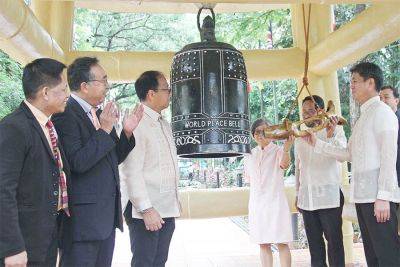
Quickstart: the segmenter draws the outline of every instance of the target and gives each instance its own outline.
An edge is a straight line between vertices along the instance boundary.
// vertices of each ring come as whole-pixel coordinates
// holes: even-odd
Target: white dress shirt
[[[159,113],[144,105],[144,114],[138,126],[134,131],[135,141],[135,146],[121,166],[121,177],[122,193],[127,195],[122,198],[126,205],[127,197],[132,203],[132,214],[133,218],[143,218],[139,212],[152,207],[157,210],[162,218],[173,217],[180,217],[180,211],[177,187],[179,176],[179,171],[177,161],[177,156],[175,144],[172,135],[172,131],[169,124]]]
[[[70,95],[73,99],[77,101],[79,105],[80,105],[91,121],[93,121],[92,114],[91,115],[91,110],[93,107],[87,102],[74,93],[71,93]]]
[[[352,161],[352,176],[350,184],[350,202],[359,203],[373,203],[377,199],[391,201],[396,203],[400,202],[400,191],[397,182],[396,164],[397,154],[397,146],[398,124],[396,116],[388,105],[380,101],[379,96],[375,96],[364,103],[361,107],[361,115],[355,125],[350,138],[347,149],[343,149],[318,139],[315,146],[316,153],[322,153],[333,156],[341,161]]]
[[[300,209],[312,211],[313,210],[335,208],[340,206],[341,166],[337,160],[331,156],[323,155],[314,152],[314,149],[302,139],[295,139],[295,160],[296,192],[298,199],[297,205]],[[316,133],[317,138],[340,148],[346,148],[347,144],[345,135],[342,127],[338,126],[335,130],[333,137],[329,138],[327,136],[326,130],[324,129]]]

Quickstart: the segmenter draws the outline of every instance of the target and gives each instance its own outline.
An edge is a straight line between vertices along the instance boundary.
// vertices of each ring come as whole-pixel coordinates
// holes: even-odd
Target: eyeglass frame
[[[161,88],[154,90],[157,91],[167,91],[170,95],[172,91],[172,88]]]
[[[87,81],[88,82],[92,82],[96,81],[99,82],[108,87],[110,86],[110,84],[107,79],[100,79],[102,80],[98,79],[92,79]]]

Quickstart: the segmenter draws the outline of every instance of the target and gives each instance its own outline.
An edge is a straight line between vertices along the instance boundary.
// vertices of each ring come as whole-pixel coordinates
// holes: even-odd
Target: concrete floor
[[[259,262],[259,250],[257,245],[250,243],[248,234],[239,227],[228,218],[222,218],[218,219],[188,220],[176,220],[176,229],[172,241],[169,254],[169,259],[166,266],[169,267],[255,267],[261,266]],[[113,263],[112,267],[126,267],[130,266],[131,253],[130,248],[128,228],[126,226],[124,233],[117,232]],[[303,267],[310,266],[310,258],[308,250],[292,250],[292,267]],[[354,244],[355,264],[351,265],[361,267],[366,266],[363,251],[362,244]],[[279,266],[279,260],[278,255],[274,252],[274,266]]]

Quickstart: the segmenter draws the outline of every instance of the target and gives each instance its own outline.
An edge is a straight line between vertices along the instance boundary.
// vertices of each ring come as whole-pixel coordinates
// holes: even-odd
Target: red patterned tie
[[[92,117],[92,122],[96,130],[98,130],[101,126],[96,113],[96,108],[91,108],[91,112],[90,110]]]
[[[60,176],[59,177],[59,185],[60,193],[58,209],[63,209],[65,213],[69,216],[70,216],[69,210],[68,207],[68,197],[67,190],[66,177],[63,168],[60,151],[57,144],[57,137],[55,132],[53,123],[49,120],[46,124],[46,128],[48,129],[50,137],[52,148],[53,154],[59,169]]]

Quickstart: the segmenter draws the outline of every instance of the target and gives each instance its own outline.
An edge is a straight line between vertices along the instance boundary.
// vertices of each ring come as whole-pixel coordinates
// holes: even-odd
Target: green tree
[[[186,14],[182,15],[170,14],[149,14],[127,13],[119,13],[90,10],[80,8],[75,10],[75,24],[74,47],[79,50],[124,51],[156,51],[179,50],[185,45],[192,42],[199,41],[196,25],[196,19],[194,14]]]
[[[275,49],[293,47],[293,40],[291,28],[290,9],[280,9],[278,10],[272,10],[264,12],[239,13],[227,14],[217,14],[216,19],[216,32],[217,40],[229,43],[240,49]]]
[[[199,33],[196,25],[197,21],[195,14],[177,15],[165,15],[103,12],[84,9],[77,9],[75,15],[75,24],[74,47],[80,50],[100,50],[104,51],[133,50],[156,50],[160,51],[171,50],[177,51],[187,44],[200,41]],[[266,12],[221,14],[216,14],[216,30],[217,40],[227,42],[235,46],[239,49],[251,49],[282,48],[291,47],[293,42],[291,34],[290,11],[286,10],[275,10]],[[125,105],[135,103],[134,85],[118,84],[112,87],[110,97]],[[257,110],[257,107],[250,107],[251,110]],[[266,90],[266,83],[261,90]],[[287,86],[283,84],[283,88],[287,89]],[[264,96],[262,101],[266,101]],[[250,105],[254,104],[250,100]]]
[[[400,39],[391,44],[373,53],[372,52],[357,62],[367,61],[375,63],[382,68],[384,75],[384,84],[392,85],[399,89],[400,85]],[[338,75],[341,107],[342,107],[342,115],[350,121],[351,116],[350,107],[350,101],[351,97],[350,90],[349,69],[353,64],[342,68],[337,71]],[[336,29],[340,28],[370,6],[365,4],[346,4],[342,5],[335,5],[334,9],[336,24]],[[349,136],[351,131],[349,124],[344,127],[347,136]]]
[[[24,98],[21,81],[22,73],[22,69],[20,65],[9,57],[9,56],[0,50],[0,119],[13,111],[20,103]]]

